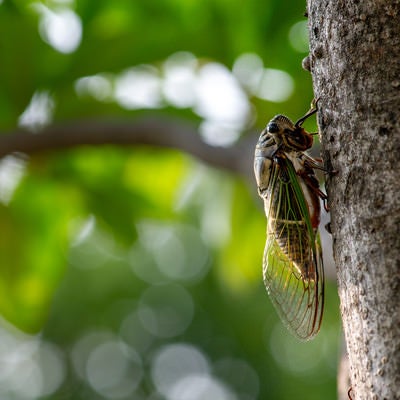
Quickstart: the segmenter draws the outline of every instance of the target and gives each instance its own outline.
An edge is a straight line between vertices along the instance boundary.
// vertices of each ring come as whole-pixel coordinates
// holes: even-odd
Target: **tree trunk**
[[[309,65],[312,73],[315,97],[320,98],[318,121],[321,133],[323,157],[327,168],[335,172],[327,180],[335,261],[337,265],[338,285],[343,323],[349,357],[352,399],[400,399],[400,146],[400,2],[396,0],[308,0],[310,47]]]

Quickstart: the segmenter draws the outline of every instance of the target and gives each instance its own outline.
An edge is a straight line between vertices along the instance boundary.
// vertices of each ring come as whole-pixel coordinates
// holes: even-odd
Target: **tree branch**
[[[20,152],[30,155],[47,151],[62,150],[84,145],[91,145],[95,146],[104,145],[132,146],[143,145],[157,146],[178,149],[190,154],[212,166],[224,169],[247,176],[252,175],[252,161],[254,148],[257,138],[253,136],[247,137],[230,147],[221,147],[211,146],[202,141],[197,129],[191,124],[180,120],[154,117],[130,121],[97,121],[90,120],[70,122],[62,125],[51,125],[36,134],[20,130],[6,134],[0,135],[0,157],[15,152]]]

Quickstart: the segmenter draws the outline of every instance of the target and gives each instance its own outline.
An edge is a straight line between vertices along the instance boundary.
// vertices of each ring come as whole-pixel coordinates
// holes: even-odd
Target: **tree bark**
[[[320,99],[318,120],[322,142],[322,152],[327,168],[335,172],[327,180],[333,240],[333,249],[337,270],[342,319],[349,357],[352,399],[400,399],[400,143],[400,2],[396,0],[308,0],[310,47],[309,63],[313,79],[315,97]]]

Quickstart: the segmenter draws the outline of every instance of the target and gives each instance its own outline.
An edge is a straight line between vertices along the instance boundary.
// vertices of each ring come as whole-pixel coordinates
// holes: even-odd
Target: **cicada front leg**
[[[303,168],[296,173],[302,177],[304,181],[312,192],[317,196],[323,201],[324,209],[329,213],[329,207],[327,203],[328,197],[319,187],[319,183],[314,174],[314,169],[318,169],[326,173],[328,172],[322,163],[322,160],[315,159],[305,153],[301,153],[299,158],[303,164]]]

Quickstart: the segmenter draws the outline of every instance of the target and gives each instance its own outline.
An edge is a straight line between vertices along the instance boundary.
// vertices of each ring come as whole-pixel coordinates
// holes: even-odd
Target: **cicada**
[[[267,236],[263,259],[263,277],[266,288],[275,307],[282,321],[293,334],[303,340],[311,339],[319,330],[323,314],[324,300],[324,275],[322,255],[318,227],[320,220],[320,198],[326,201],[327,197],[320,189],[314,170],[324,169],[321,162],[308,155],[305,151],[312,147],[314,134],[307,131],[301,126],[306,119],[317,112],[317,103],[313,102],[310,110],[295,123],[283,115],[276,115],[261,133],[255,150],[254,169],[259,195],[263,199],[265,212],[267,219]]]

